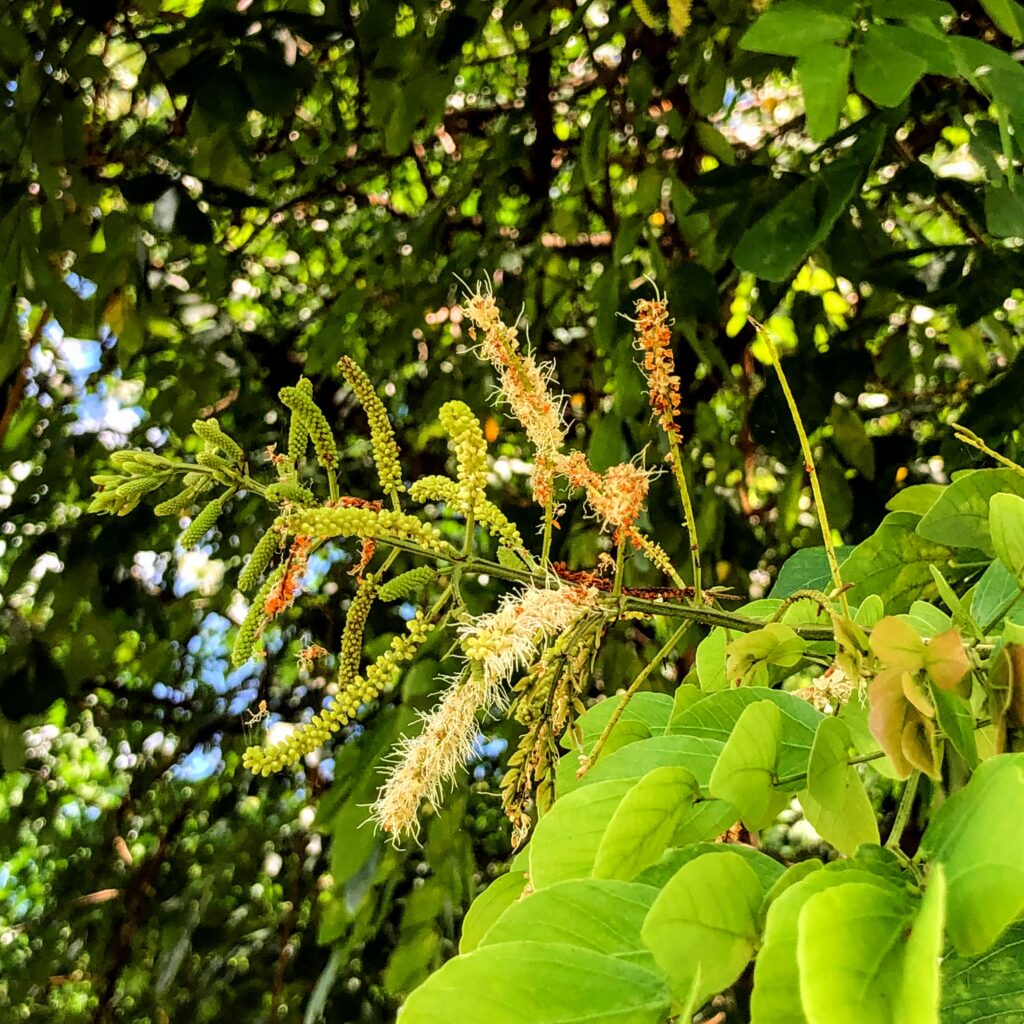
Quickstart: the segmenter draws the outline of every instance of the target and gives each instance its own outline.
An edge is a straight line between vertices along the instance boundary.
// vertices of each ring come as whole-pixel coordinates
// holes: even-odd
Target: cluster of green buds
[[[116,471],[94,475],[91,479],[97,489],[89,506],[89,512],[126,515],[135,509],[144,496],[164,485],[173,476],[173,463],[164,457],[154,453],[137,450],[115,451],[109,460]]]
[[[376,510],[364,507],[351,506],[347,507],[322,507],[298,510],[284,517],[283,523],[288,533],[322,539],[337,537],[356,537],[373,540],[405,541],[444,557],[454,553],[437,528],[412,516],[392,510]]]

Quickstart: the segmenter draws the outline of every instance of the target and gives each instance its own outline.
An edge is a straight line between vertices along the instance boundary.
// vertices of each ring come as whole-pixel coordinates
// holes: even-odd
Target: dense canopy
[[[1024,129],[1023,8],[1012,2],[917,0],[527,0],[492,4],[453,0],[23,0],[0,8],[0,861],[0,1006],[6,1019],[100,1022],[388,1020],[422,978],[455,953],[464,910],[513,854],[498,796],[516,723],[484,720],[476,759],[414,843],[397,849],[365,824],[383,754],[429,705],[451,668],[448,649],[436,642],[354,728],[289,773],[255,777],[241,763],[247,743],[320,707],[332,673],[301,655],[315,644],[334,651],[353,593],[357,545],[327,545],[310,560],[304,598],[275,622],[265,659],[234,667],[228,657],[246,607],[234,576],[270,523],[255,494],[242,492],[219,527],[187,551],[177,516],[156,518],[145,503],[114,520],[85,511],[112,452],[130,445],[189,460],[200,451],[192,420],[214,415],[248,453],[286,447],[288,424],[277,393],[305,375],[337,438],[344,493],[377,497],[367,419],[337,364],[346,355],[367,373],[396,427],[407,482],[444,471],[449,456],[435,421],[446,401],[461,398],[483,419],[500,507],[531,545],[543,518],[529,490],[530,452],[518,422],[492,400],[496,373],[477,357],[461,302],[484,279],[536,353],[556,362],[574,443],[600,472],[637,454],[659,467],[666,447],[648,403],[629,316],[660,289],[671,311],[683,465],[692,487],[706,584],[746,599],[767,595],[786,557],[821,540],[796,431],[751,316],[771,330],[814,449],[832,533],[843,546],[863,541],[907,484],[943,481],[981,456],[952,438],[953,419],[1011,458],[1018,456],[1024,203],[1019,177]],[[628,684],[672,631],[642,623],[605,641],[588,700]],[[612,545],[582,501],[568,501],[551,554],[574,571],[593,570]],[[680,566],[690,565],[671,472],[654,479],[642,525]],[[365,652],[377,657],[412,614],[398,603],[373,607]],[[651,687],[669,692],[692,666],[697,628]],[[463,588],[470,612],[492,608],[505,583],[479,576]],[[658,573],[640,558],[625,570],[634,588],[654,584]]]

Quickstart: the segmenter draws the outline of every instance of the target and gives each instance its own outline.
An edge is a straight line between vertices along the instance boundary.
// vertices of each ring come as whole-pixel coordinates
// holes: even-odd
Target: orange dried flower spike
[[[643,369],[648,385],[649,402],[659,423],[671,440],[678,444],[681,440],[681,433],[676,418],[681,408],[680,379],[675,372],[668,308],[664,299],[659,297],[653,300],[639,300],[636,304],[635,326],[637,335],[637,345],[644,353]]]
[[[291,546],[286,563],[285,571],[276,586],[272,589],[263,607],[268,619],[272,619],[290,606],[298,595],[299,582],[306,569],[309,555],[314,543],[311,537],[297,536]]]

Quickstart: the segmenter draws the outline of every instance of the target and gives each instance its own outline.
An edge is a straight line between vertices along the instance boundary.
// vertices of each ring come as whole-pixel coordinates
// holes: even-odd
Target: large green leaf
[[[813,139],[822,141],[835,132],[847,98],[851,56],[849,48],[824,43],[819,47],[804,51],[797,62],[797,70],[804,98],[808,132]]]
[[[820,835],[843,854],[851,855],[861,843],[877,843],[879,839],[877,819],[857,769],[849,763],[850,732],[847,724],[840,718],[825,718],[818,726],[808,765],[807,788],[799,797],[807,819]]]
[[[764,700],[770,701],[778,706],[781,713],[781,736],[777,771],[780,776],[788,776],[806,771],[816,729],[823,716],[806,702],[788,692],[758,687],[746,687],[711,694],[671,722],[667,739],[678,734],[722,745],[727,742],[740,716],[748,705]],[[782,787],[787,791],[794,791],[802,787],[802,782]],[[710,781],[710,770],[706,780],[694,769],[703,785]]]
[[[593,867],[593,877],[631,880],[641,871],[658,860],[669,845],[699,793],[699,786],[693,774],[685,768],[667,766],[652,770],[629,790],[616,809],[600,842]]]
[[[896,1016],[903,984],[903,935],[911,919],[909,908],[880,887],[867,883],[848,882],[811,895],[799,913],[797,948],[801,1000],[808,1024],[895,1024],[908,1018]],[[929,1020],[915,1013],[911,1024]]]
[[[770,593],[771,598],[786,598],[796,590],[805,590],[828,591],[831,587],[831,574],[827,555],[824,547],[819,546],[800,549],[790,556],[783,565]],[[836,551],[840,563],[854,550],[853,546],[839,546]]]
[[[671,1000],[663,982],[651,972],[618,958],[575,946],[529,941],[518,941],[483,947],[449,961],[408,997],[402,1009],[403,1024],[451,1024],[452,1020],[493,1024],[576,1024],[583,1020],[595,1024],[656,1024],[665,1020]]]
[[[1024,977],[1020,968],[1024,960],[1024,921],[1010,927],[987,953],[974,958],[965,958],[952,955],[943,959],[941,967],[942,994],[941,1024],[1018,1024],[1024,1014]]]
[[[786,796],[773,788],[782,733],[781,714],[778,705],[768,700],[760,700],[746,706],[738,718],[713,770],[709,784],[710,794],[734,805],[748,829],[758,830],[770,824],[788,801]]]
[[[529,847],[530,879],[535,890],[565,879],[590,877],[596,855],[613,814],[634,783],[629,779],[619,778],[579,788],[556,801],[552,809],[539,820]]]
[[[941,806],[926,831],[920,847],[923,858],[944,865],[948,889],[947,931],[958,952],[968,957],[982,952],[992,945],[1004,929],[1024,911],[1024,754],[1003,754],[983,762],[963,789],[953,795]]]
[[[489,883],[482,893],[474,900],[462,921],[459,945],[459,953],[468,953],[477,947],[483,937],[494,923],[521,897],[528,883],[528,878],[525,871],[512,869]]]
[[[989,518],[989,502],[995,494],[1005,492],[1024,497],[1024,478],[1010,469],[981,469],[963,473],[952,482],[921,520],[917,528],[921,537],[952,548],[976,548],[991,556],[995,554],[991,541]]]
[[[752,847],[740,844],[709,842],[697,842],[685,846],[666,850],[659,862],[645,869],[634,881],[659,888],[663,887],[684,864],[707,854],[715,855],[728,853],[744,857],[759,879],[766,894],[783,874],[786,869],[777,860]]]
[[[999,559],[990,564],[973,590],[971,605],[971,614],[983,630],[988,630],[1002,617],[1017,608],[1021,607],[1020,601],[1024,594],[1017,582]]]
[[[664,732],[672,713],[673,699],[664,693],[639,692],[632,697],[620,715],[616,728],[627,722],[632,722],[642,727],[646,735],[656,735]],[[617,694],[597,703],[578,719],[577,725],[582,736],[584,750],[588,751],[598,739],[612,716],[625,698],[625,694]]]
[[[926,538],[917,532],[919,516],[908,512],[893,512],[885,517],[876,532],[859,544],[840,567],[844,583],[853,584],[848,596],[853,604],[859,605],[870,595],[877,595],[883,600],[886,610],[893,614],[907,610],[914,600],[931,598],[936,592],[929,566],[933,563],[944,564],[952,554],[949,549]]]
[[[688,992],[699,969],[698,999],[709,996],[734,982],[753,954],[759,937],[759,910],[764,893],[756,874],[741,856],[730,854],[704,855],[684,865],[665,886],[652,906],[642,930],[642,938],[677,994]]]
[[[822,870],[814,870],[779,892],[769,905],[762,944],[755,965],[754,984],[751,1002],[751,1024],[807,1024],[800,997],[800,969],[797,952],[800,915],[805,905],[813,895],[834,887],[855,883],[878,887],[888,902],[900,905],[905,898],[886,875],[867,870],[856,861],[835,863]],[[845,865],[840,871],[838,864]]]
[[[611,880],[576,879],[557,883],[511,904],[479,941],[480,947],[525,940],[568,945],[603,953],[654,968],[653,962],[641,939],[641,927],[659,891],[651,886]]]
[[[989,507],[989,522],[992,546],[997,557],[1017,580],[1024,578],[1024,498],[1016,494],[1000,493],[992,496]]]
[[[757,20],[740,40],[740,46],[744,49],[760,52],[791,56],[797,56],[817,50],[823,44],[839,42],[850,34],[855,4],[846,0],[827,0],[821,3],[811,3],[806,0],[784,0],[770,8]]]
[[[915,54],[904,49],[899,37],[892,37],[889,25],[875,25],[870,28],[853,56],[853,72],[857,88],[864,96],[883,107],[894,107],[903,102],[916,82],[927,70],[928,64]]]

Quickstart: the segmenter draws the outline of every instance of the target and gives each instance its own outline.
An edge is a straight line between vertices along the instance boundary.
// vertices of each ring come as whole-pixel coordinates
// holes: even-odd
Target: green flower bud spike
[[[339,458],[332,430],[324,414],[304,387],[283,387],[278,394],[283,404],[291,410],[293,418],[298,417],[308,433],[321,466],[331,474],[337,466]],[[289,443],[291,449],[291,437]]]
[[[394,496],[402,489],[401,478],[400,453],[388,415],[370,380],[361,368],[349,357],[342,357],[338,366],[367,415],[370,426],[373,455],[381,488],[385,493]]]

